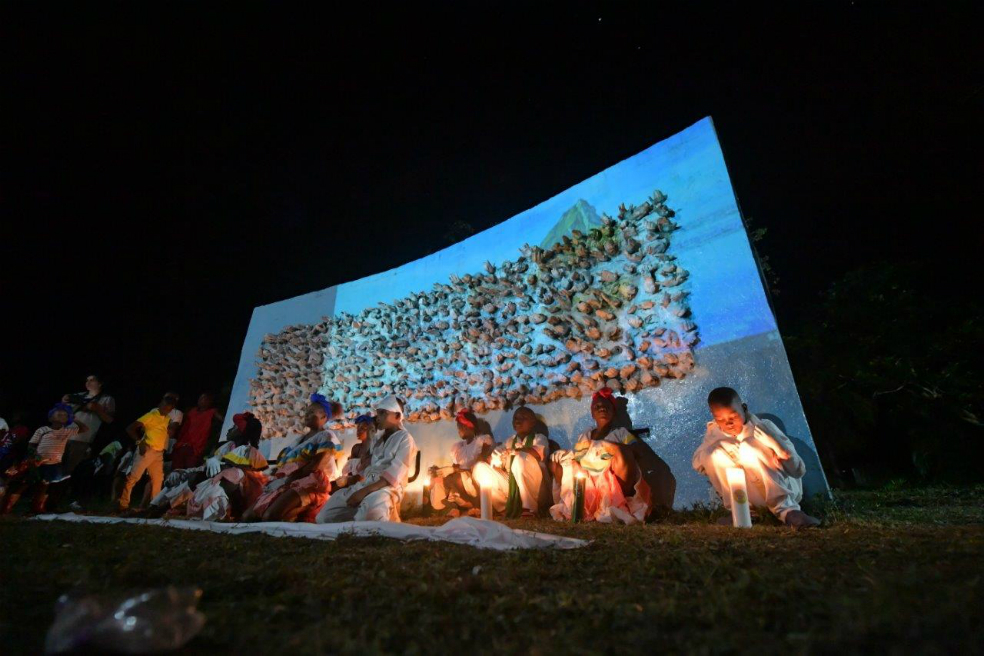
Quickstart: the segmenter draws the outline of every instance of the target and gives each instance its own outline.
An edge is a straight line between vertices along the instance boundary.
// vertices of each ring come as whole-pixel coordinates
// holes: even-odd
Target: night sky
[[[124,421],[133,420],[172,388],[190,403],[202,388],[230,388],[253,307],[383,271],[445,247],[450,226],[461,220],[482,231],[709,115],[713,116],[743,213],[769,234],[760,247],[781,276],[776,306],[781,330],[804,320],[822,292],[837,276],[871,261],[921,261],[950,293],[980,293],[965,281],[979,276],[984,92],[981,12],[971,3],[810,3],[808,10],[665,7],[618,5],[452,3],[398,11],[382,4],[359,15],[323,11],[282,11],[235,3],[206,11],[192,3],[48,4],[7,2],[0,11],[3,63],[2,318],[0,417],[26,410],[32,429],[62,393],[81,390],[87,373],[103,372]]]

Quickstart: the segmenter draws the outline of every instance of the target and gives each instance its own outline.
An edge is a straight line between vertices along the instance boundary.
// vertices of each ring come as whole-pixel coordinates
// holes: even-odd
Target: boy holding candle
[[[805,464],[788,437],[774,424],[749,412],[738,393],[732,388],[722,387],[712,390],[708,397],[708,405],[714,420],[708,423],[703,442],[694,453],[692,463],[695,470],[707,476],[726,507],[731,508],[731,497],[727,477],[727,469],[737,467],[743,468],[746,476],[748,500],[752,506],[766,507],[784,523],[794,529],[811,528],[820,525],[819,520],[802,512],[799,505],[803,495],[802,479],[806,470]],[[732,523],[730,516],[721,522]]]
[[[533,517],[538,513],[540,492],[545,477],[549,446],[548,437],[536,432],[537,417],[530,408],[523,406],[515,411],[512,421],[515,434],[493,452],[491,465],[481,461],[475,464],[473,470],[474,479],[482,486],[489,488],[493,507],[498,512],[504,512],[506,518]]]

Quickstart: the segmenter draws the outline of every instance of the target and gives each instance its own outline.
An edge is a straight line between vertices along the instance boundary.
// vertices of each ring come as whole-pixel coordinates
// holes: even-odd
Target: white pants
[[[349,521],[400,521],[398,509],[399,500],[398,495],[394,489],[389,487],[368,494],[357,507],[350,507],[347,503],[350,496],[369,483],[365,482],[334,492],[316,516],[316,523],[333,523]]]
[[[540,489],[543,481],[544,472],[540,461],[530,454],[525,452],[520,452],[513,457],[511,465],[512,472],[517,482],[524,510],[534,513],[538,513]],[[473,469],[473,476],[477,481],[490,480],[495,482],[491,489],[491,499],[494,509],[498,512],[504,512],[507,503],[509,488],[509,476],[503,469],[495,468],[484,462],[478,462]]]
[[[731,503],[730,489],[727,480],[727,469],[740,466],[745,470],[748,498],[751,506],[766,507],[782,521],[790,510],[799,510],[803,494],[802,480],[788,476],[774,460],[774,455],[771,450],[766,451],[747,442],[741,445],[738,458],[733,458],[731,453],[720,445],[712,451],[705,471],[712,485],[722,500],[725,507],[730,509]]]
[[[151,500],[150,505],[158,508],[167,507],[174,507],[174,500],[183,497],[186,493],[190,496],[192,492],[186,481],[179,484],[163,488],[160,493]]]

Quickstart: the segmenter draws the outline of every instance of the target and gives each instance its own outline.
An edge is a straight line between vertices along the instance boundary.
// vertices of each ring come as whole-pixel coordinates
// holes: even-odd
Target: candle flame
[[[485,467],[475,467],[472,472],[473,477],[480,487],[484,488],[491,487],[495,484],[495,481],[490,479],[489,473]]]
[[[726,473],[729,487],[734,488],[735,486],[744,488],[746,485],[745,472],[743,468],[739,467],[728,467]]]

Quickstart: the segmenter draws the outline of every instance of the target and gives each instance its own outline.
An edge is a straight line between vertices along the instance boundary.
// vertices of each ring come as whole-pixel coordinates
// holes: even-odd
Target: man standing
[[[78,394],[66,395],[62,398],[63,403],[71,404],[76,418],[89,427],[89,431],[73,436],[67,443],[63,460],[64,474],[71,474],[78,464],[86,458],[96,435],[103,423],[108,424],[114,422],[116,407],[114,398],[102,392],[103,384],[100,376],[93,374],[87,377],[85,383],[86,391]]]
[[[128,509],[133,488],[146,471],[149,475],[151,484],[151,498],[155,497],[161,490],[163,479],[163,456],[168,444],[170,425],[172,421],[170,414],[178,401],[170,394],[166,394],[157,407],[144,415],[127,427],[126,433],[138,443],[131,470],[126,480],[119,502],[120,511]]]

